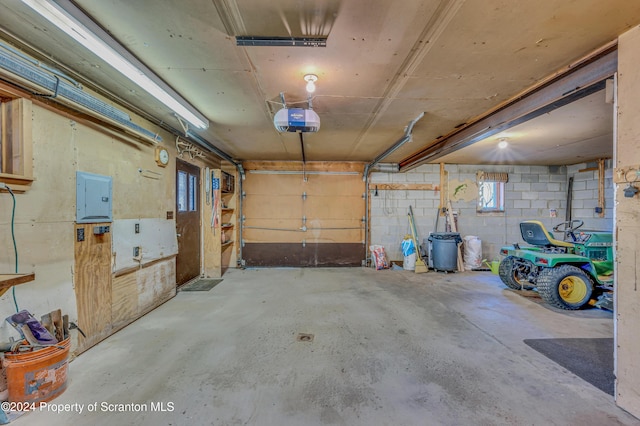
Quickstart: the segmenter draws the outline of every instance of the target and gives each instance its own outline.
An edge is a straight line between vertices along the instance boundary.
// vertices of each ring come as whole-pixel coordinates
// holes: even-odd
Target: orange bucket
[[[67,382],[68,358],[70,346],[70,339],[68,338],[55,345],[28,352],[7,352],[2,362],[6,377],[10,402],[47,402],[62,394],[66,388]]]

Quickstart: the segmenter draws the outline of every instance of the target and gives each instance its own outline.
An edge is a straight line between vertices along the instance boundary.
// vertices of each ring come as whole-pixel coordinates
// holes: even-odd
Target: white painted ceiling
[[[320,76],[312,103],[322,122],[319,133],[305,135],[306,160],[369,161],[400,139],[408,122],[424,111],[426,115],[414,127],[413,140],[384,160],[397,162],[431,143],[435,139],[519,93],[559,69],[597,49],[640,22],[640,1],[622,0],[313,0],[76,0],[75,4],[212,121],[210,129],[197,133],[233,157],[242,160],[301,160],[299,135],[277,133],[271,121],[278,108],[282,91],[289,106],[305,105],[304,75],[311,72]],[[599,93],[512,129],[507,136],[511,143],[507,149],[496,153],[494,137],[444,157],[447,162],[476,163],[572,164],[612,155],[612,108]],[[18,0],[4,0],[0,5],[0,26],[5,40],[30,47],[29,52],[51,62],[103,92],[180,129],[172,113],[123,78],[114,69],[80,47]],[[235,37],[243,35],[270,37],[327,37],[327,47],[237,47]]]

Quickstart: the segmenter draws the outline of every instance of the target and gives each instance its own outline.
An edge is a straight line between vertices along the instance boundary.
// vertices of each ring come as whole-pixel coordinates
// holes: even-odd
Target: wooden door
[[[78,326],[85,335],[79,334],[77,353],[83,352],[107,337],[111,334],[112,326],[112,287],[111,258],[112,254],[111,223],[75,224],[75,262],[74,275],[78,317]]]
[[[201,233],[200,226],[200,209],[199,190],[200,170],[197,166],[178,160],[176,164],[176,226],[178,246],[178,253],[176,261],[176,279],[178,287],[200,275],[200,237]]]

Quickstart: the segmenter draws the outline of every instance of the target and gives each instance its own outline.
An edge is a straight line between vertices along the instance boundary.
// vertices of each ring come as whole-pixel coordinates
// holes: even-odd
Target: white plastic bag
[[[402,242],[401,245],[402,252],[404,256],[407,256],[413,253],[415,253],[415,248],[413,240],[411,236],[407,235]]]
[[[482,251],[481,240],[476,236],[464,236],[464,264],[465,270],[470,270],[480,268],[482,267]]]

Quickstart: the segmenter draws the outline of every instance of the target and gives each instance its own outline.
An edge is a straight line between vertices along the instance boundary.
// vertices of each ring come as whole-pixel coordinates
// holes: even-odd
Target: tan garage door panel
[[[365,187],[361,175],[330,172],[323,174],[309,174],[305,182],[302,175],[273,172],[269,174],[248,173],[242,187],[246,195],[243,204],[244,223],[243,234],[243,258],[247,266],[345,266],[360,265],[366,254],[364,246],[364,225],[365,205],[363,197]]]

